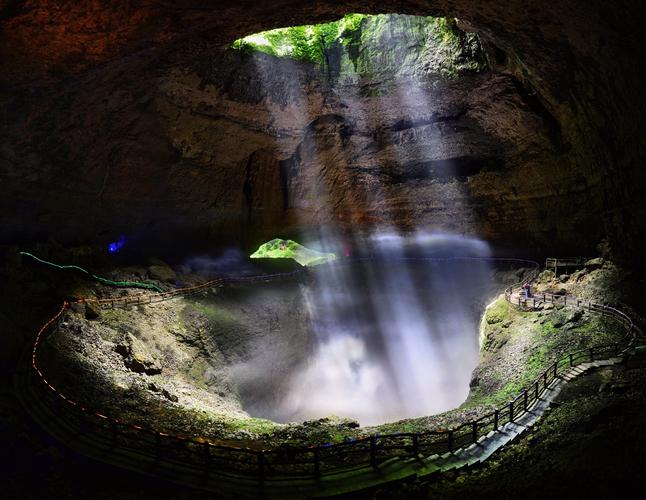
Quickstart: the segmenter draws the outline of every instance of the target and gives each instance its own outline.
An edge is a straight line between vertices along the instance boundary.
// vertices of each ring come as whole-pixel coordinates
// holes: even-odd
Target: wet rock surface
[[[112,310],[102,315],[100,328],[96,322],[84,324],[78,316],[70,316],[44,355],[49,364],[64,352],[65,369],[83,370],[104,387],[87,392],[87,386],[80,387],[57,367],[53,369],[54,380],[71,388],[81,397],[109,407],[112,412],[155,427],[187,434],[229,439],[261,440],[265,445],[323,443],[355,438],[375,432],[409,432],[445,428],[476,419],[515,396],[557,357],[567,352],[620,338],[622,332],[617,326],[593,314],[552,304],[536,312],[517,312],[501,298],[491,304],[483,319],[481,362],[472,375],[470,396],[461,407],[442,414],[362,428],[354,422],[333,417],[296,424],[278,424],[249,417],[244,410],[246,404],[256,408],[260,401],[255,393],[253,373],[261,369],[266,391],[280,393],[308,344],[297,328],[299,307],[291,300],[276,302],[276,290],[245,305],[245,288],[234,287],[210,297],[182,299],[130,311]],[[594,285],[605,287],[621,278],[621,273],[609,264],[605,271],[600,269],[582,274],[566,286],[594,289]],[[527,269],[494,272],[504,287],[524,276]],[[560,281],[549,272],[544,272],[536,294]],[[136,405],[114,404],[114,391],[121,392]],[[112,341],[116,358],[97,352]],[[292,311],[282,319],[276,312],[285,307]],[[159,410],[160,399],[166,402],[163,412]],[[145,409],[155,404],[155,413]]]
[[[507,484],[511,492],[563,491],[567,483],[558,479],[564,474],[578,474],[577,493],[582,484],[595,488],[603,478],[612,477],[626,481],[621,474],[627,470],[635,479],[643,469],[635,459],[640,457],[642,418],[645,411],[636,403],[644,399],[638,391],[646,385],[636,376],[645,364],[633,359],[627,366],[630,378],[607,378],[608,382],[593,386],[591,394],[603,405],[616,399],[626,402],[620,409],[603,414],[601,419],[609,424],[581,433],[572,433],[572,425],[595,414],[596,409],[583,403],[590,397],[584,392],[570,403],[564,398],[562,404],[551,413],[554,417],[567,405],[568,415],[564,425],[549,426],[548,433],[528,433],[528,445],[510,446],[479,471],[465,471],[442,478],[432,496],[487,497],[493,484],[499,493],[499,484]],[[143,497],[157,498],[175,494],[185,498],[203,497],[203,493],[198,493],[114,469],[110,469],[110,480],[105,480],[106,468],[69,455],[64,449],[53,444],[48,436],[36,433],[7,383],[3,388],[3,403],[0,417],[8,430],[3,437],[14,452],[13,465],[5,471],[12,480],[6,491],[8,496],[58,494],[64,489],[82,497],[95,498],[98,484],[109,495],[130,495],[139,486]],[[113,351],[117,343],[105,344],[94,330],[101,320],[85,321],[82,309],[72,314],[62,327],[70,331],[69,341],[61,346],[64,356],[80,357],[84,366],[104,353],[113,353],[102,367],[136,382],[125,383],[105,395],[123,406],[114,407],[125,417],[136,419],[146,404],[157,412],[162,401],[165,411],[158,422],[161,428],[173,420],[176,428],[191,433],[218,436],[235,434],[252,442],[260,435],[272,432],[263,424],[251,418],[242,426],[234,419],[214,424],[211,414],[202,410],[186,411],[185,406],[195,401],[194,393],[184,393],[183,385],[166,383],[157,375],[136,374],[125,368],[122,356]],[[61,281],[60,274],[24,267],[5,274],[7,301],[14,300],[12,314],[4,314],[6,329],[1,353],[6,365],[21,352],[21,347],[28,348],[39,323],[58,308],[62,299],[85,287],[91,289],[82,295],[95,294],[104,297],[121,293],[101,285],[90,286],[84,281]],[[370,432],[404,432],[449,426],[481,416],[484,407],[475,406],[416,421],[406,421],[373,429],[357,429],[333,419],[311,425],[309,435],[306,427],[290,425],[276,429],[284,438],[267,444],[278,446],[284,441],[293,446],[315,435],[317,443],[352,439]],[[628,289],[624,272],[608,264],[605,268],[580,274],[580,292],[593,291],[597,300],[609,293]],[[424,498],[428,497],[426,482],[421,485],[399,485],[383,490],[384,498],[395,498],[402,493],[407,498]],[[29,302],[22,303],[18,299],[26,290],[24,284],[31,281],[38,284],[33,289],[48,290],[52,295],[39,302],[32,296]],[[89,400],[98,396],[107,379],[88,377],[83,381],[88,391],[82,395]],[[120,270],[101,269],[102,274],[118,279],[133,277],[131,268]],[[505,286],[518,281],[523,272],[500,272],[500,280]],[[80,364],[73,362],[69,369],[73,384],[78,385]],[[197,349],[200,344],[197,336],[184,333],[185,341]],[[36,477],[32,474],[35,455],[45,471]],[[43,363],[61,363],[60,353],[50,360],[44,351]],[[131,327],[135,323],[128,317],[118,323]],[[545,273],[546,285],[550,287],[553,274]],[[16,316],[14,312],[23,310],[28,303],[28,313]],[[503,319],[494,324],[502,328],[509,320]],[[173,317],[167,310],[162,316],[169,320]],[[182,412],[174,412],[178,404],[183,406]],[[122,338],[124,332],[118,331],[115,339]],[[173,327],[179,339],[181,329]],[[128,400],[137,401],[131,405],[123,404]],[[219,397],[227,397],[228,388]]]
[[[612,496],[619,482],[638,491],[646,478],[642,448],[646,444],[642,430],[645,423],[645,395],[646,369],[618,366],[602,369],[568,383],[552,407],[536,425],[518,438],[513,444],[502,449],[480,466],[436,476],[378,488],[374,491],[356,495],[356,498],[369,499],[483,498],[498,496],[513,498],[542,498],[546,495],[592,498]],[[622,389],[613,392],[613,387]]]
[[[244,56],[223,50],[233,39],[253,31],[298,22],[329,20],[354,8],[380,11],[401,10],[401,4],[357,2],[269,9],[261,3],[246,10],[203,7],[199,19],[195,11],[154,4],[117,13],[103,1],[86,10],[81,3],[54,17],[54,1],[37,8],[17,1],[3,20],[3,86],[17,91],[3,94],[2,177],[8,193],[25,204],[4,203],[1,210],[6,238],[56,233],[60,241],[101,239],[126,229],[143,234],[140,244],[220,243],[233,237],[249,242],[276,236],[276,229],[289,233],[333,220],[342,225],[383,223],[386,216],[405,231],[414,224],[472,234],[478,233],[499,244],[564,253],[589,252],[606,232],[616,252],[627,254],[643,220],[635,192],[643,185],[637,143],[623,140],[634,135],[630,125],[641,117],[643,74],[631,68],[644,47],[622,34],[642,25],[643,9],[635,4],[610,11],[600,3],[541,3],[528,10],[522,2],[505,3],[503,16],[496,3],[480,8],[459,0],[437,3],[437,13],[459,18],[461,27],[480,35],[490,70],[443,80],[431,60],[405,59],[420,86],[405,82],[406,97],[377,78],[359,80],[355,86],[344,85],[306,64]],[[308,184],[315,177],[331,194],[324,211]],[[61,200],[49,187],[54,179],[76,196]],[[414,2],[405,8],[407,14],[429,14],[427,5]],[[388,187],[377,201],[369,197],[376,180]],[[119,29],[98,32],[87,27],[96,22]],[[388,39],[402,36],[394,28]]]

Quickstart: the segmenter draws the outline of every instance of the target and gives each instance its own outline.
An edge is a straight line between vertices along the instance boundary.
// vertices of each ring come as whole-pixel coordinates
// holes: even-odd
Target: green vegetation
[[[194,301],[188,302],[188,306],[207,317],[211,321],[217,323],[233,323],[237,322],[237,318],[232,313],[225,309],[216,306],[212,304],[206,304],[202,302]]]
[[[282,425],[266,419],[251,417],[241,417],[239,418],[218,416],[218,420],[222,422],[226,429],[231,432],[235,432],[244,431],[253,435],[266,435],[282,427]]]
[[[304,266],[314,266],[335,260],[337,256],[333,253],[324,253],[309,249],[292,240],[285,240],[276,238],[260,246],[257,251],[250,255],[251,258],[290,258]]]
[[[277,57],[287,57],[298,60],[321,64],[325,62],[325,52],[337,43],[346,45],[360,29],[362,21],[368,16],[361,14],[348,14],[339,20],[328,23],[280,28],[251,35],[234,41],[232,47],[247,52],[259,51]]]
[[[503,298],[499,298],[486,310],[485,317],[486,322],[490,325],[502,322],[504,320],[510,315],[510,307],[507,301]]]
[[[485,67],[485,60],[476,35],[462,32],[454,19],[390,14],[381,15],[348,14],[339,20],[321,24],[280,28],[251,35],[237,40],[232,44],[232,48],[251,54],[259,52],[275,57],[288,58],[319,65],[332,76],[353,81],[356,77],[380,79],[397,75],[414,74],[420,76],[439,75],[445,78],[454,78],[463,71],[477,71]]]
[[[555,334],[558,333],[559,329],[554,326],[553,322],[548,320],[540,326],[540,332],[542,336],[550,336]]]

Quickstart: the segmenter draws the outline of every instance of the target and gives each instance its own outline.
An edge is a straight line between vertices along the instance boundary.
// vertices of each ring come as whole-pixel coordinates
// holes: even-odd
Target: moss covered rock
[[[351,83],[362,78],[385,80],[405,76],[453,78],[466,71],[479,71],[485,67],[485,60],[477,35],[462,32],[454,19],[391,14],[377,15],[349,14],[337,21],[321,24],[280,28],[251,35],[233,42],[233,48],[249,53],[260,52],[276,57],[286,57],[319,65],[330,77]]]
[[[124,362],[127,368],[132,371],[138,373],[144,373],[149,375],[153,375],[161,373],[162,369],[161,365],[157,359],[152,355],[144,343],[128,332],[123,341],[116,345],[115,350],[124,357]]]

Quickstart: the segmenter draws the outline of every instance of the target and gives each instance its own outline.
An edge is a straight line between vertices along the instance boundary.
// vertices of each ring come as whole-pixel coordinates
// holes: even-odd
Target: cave
[[[551,495],[611,496],[619,484],[644,488],[646,345],[643,333],[644,206],[646,142],[640,129],[646,109],[642,32],[646,7],[634,2],[475,2],[466,0],[233,2],[203,0],[132,2],[0,0],[0,229],[3,280],[2,435],[13,460],[3,470],[6,497],[271,498],[477,498]]]

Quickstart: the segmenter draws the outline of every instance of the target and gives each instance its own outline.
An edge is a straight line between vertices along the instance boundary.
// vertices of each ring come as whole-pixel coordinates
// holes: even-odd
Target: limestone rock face
[[[646,106],[642,93],[646,75],[633,61],[644,59],[644,44],[634,35],[646,19],[644,7],[637,3],[547,2],[495,1],[482,5],[463,0],[428,2],[389,2],[277,2],[246,5],[224,2],[150,2],[116,9],[110,1],[78,2],[61,8],[57,1],[1,3],[0,178],[5,196],[0,200],[1,237],[8,241],[55,238],[59,241],[107,241],[124,232],[139,246],[157,249],[163,244],[193,246],[235,241],[250,244],[332,223],[350,231],[358,225],[450,231],[483,236],[500,247],[539,253],[590,254],[604,235],[615,253],[637,256],[635,236],[646,229],[642,204],[644,141],[638,131]],[[353,11],[455,16],[462,28],[479,36],[490,70],[472,73],[465,64],[448,76],[441,51],[429,51],[427,40],[416,39],[417,25],[407,20],[382,27],[380,38],[354,44],[360,55],[332,54],[326,72],[306,63],[237,53],[226,49],[234,38],[274,27],[332,20]],[[384,78],[368,70],[369,59],[390,70]],[[404,41],[407,49],[376,50],[395,46]]]
[[[101,312],[100,305],[96,301],[88,300],[83,304],[85,308],[83,308],[86,319],[96,319],[101,316]]]
[[[161,373],[162,368],[159,362],[149,351],[144,343],[128,332],[123,341],[116,346],[115,350],[124,357],[124,362],[127,368],[132,371],[138,373],[144,373],[148,375],[153,375]]]
[[[177,275],[175,271],[167,265],[153,265],[148,267],[148,273],[152,279],[165,282],[172,283],[174,284],[177,280]]]

